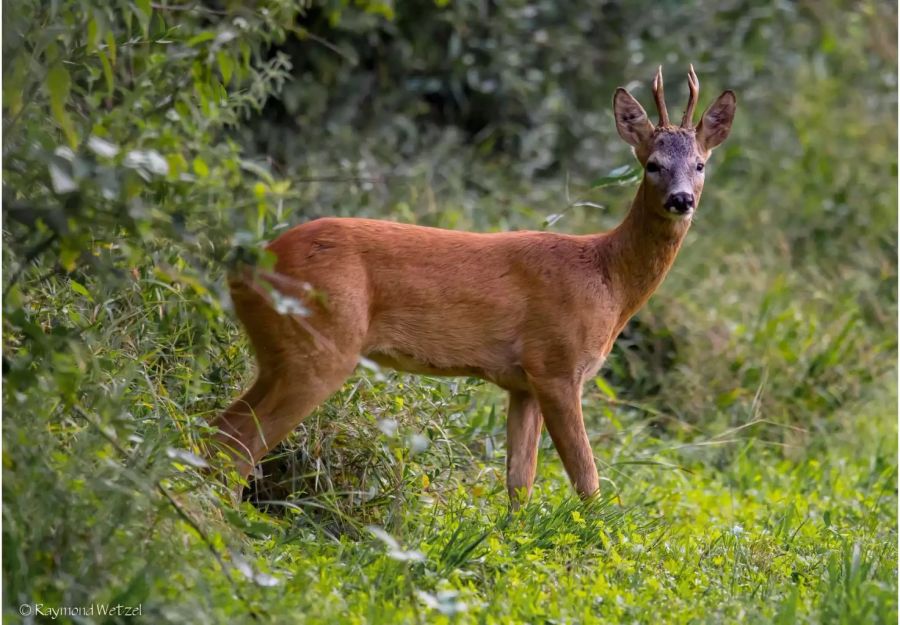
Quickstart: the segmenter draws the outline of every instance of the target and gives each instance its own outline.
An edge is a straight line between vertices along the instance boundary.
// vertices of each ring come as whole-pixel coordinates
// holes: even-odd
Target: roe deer
[[[641,105],[623,87],[616,90],[613,101],[617,133],[632,147],[645,172],[626,218],[611,232],[582,236],[544,232],[470,233],[358,218],[323,218],[292,228],[267,245],[277,259],[271,272],[245,268],[229,277],[234,307],[254,347],[259,371],[255,383],[217,419],[219,441],[227,447],[245,478],[260,459],[345,382],[362,356],[379,364],[407,372],[484,378],[508,391],[507,488],[514,508],[531,493],[541,429],[545,423],[575,490],[584,498],[598,491],[598,474],[582,417],[581,394],[584,381],[595,375],[626,322],[648,299],[667,274],[688,229],[703,188],[705,161],[729,133],[737,103],[732,91],[724,91],[693,127],[692,119],[700,87],[692,66],[688,75],[690,97],[680,126],[669,125],[660,67],[652,84],[660,122],[654,127]],[[299,299],[308,309],[308,316],[278,313],[270,295]]]

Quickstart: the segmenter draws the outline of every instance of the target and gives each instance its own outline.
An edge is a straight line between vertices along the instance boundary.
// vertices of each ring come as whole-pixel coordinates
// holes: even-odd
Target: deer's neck
[[[600,239],[601,251],[599,255],[605,271],[613,282],[622,312],[623,322],[643,306],[664,279],[674,260],[690,225],[690,219],[681,220],[669,219],[660,212],[662,201],[651,187],[642,181],[628,214],[620,225]]]

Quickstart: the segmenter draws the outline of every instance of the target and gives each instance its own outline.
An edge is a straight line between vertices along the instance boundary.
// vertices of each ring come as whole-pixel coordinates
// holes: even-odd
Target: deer
[[[659,118],[655,126],[639,102],[623,87],[614,91],[613,110],[616,128],[644,170],[641,181],[626,217],[613,230],[584,236],[542,231],[474,233],[362,218],[319,218],[286,230],[264,248],[275,257],[271,269],[244,266],[229,273],[230,300],[255,352],[257,375],[251,387],[214,420],[217,443],[245,482],[265,454],[290,434],[309,413],[339,390],[363,357],[385,368],[433,376],[471,376],[489,381],[508,392],[506,482],[511,507],[516,508],[530,497],[535,478],[541,433],[545,425],[575,492],[586,500],[599,494],[599,477],[582,412],[583,384],[596,375],[627,321],[645,304],[669,272],[692,222],[704,185],[704,169],[711,152],[728,137],[736,109],[736,94],[726,89],[692,125],[700,87],[692,65],[688,74],[689,99],[679,126],[669,123],[660,65],[651,86]],[[279,310],[273,300],[281,297],[302,303],[303,313]]]

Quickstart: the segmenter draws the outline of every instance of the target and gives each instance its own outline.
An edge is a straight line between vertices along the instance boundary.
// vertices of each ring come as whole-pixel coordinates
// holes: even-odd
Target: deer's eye
[[[649,173],[655,173],[660,171],[660,166],[655,162],[648,162],[646,166],[646,171]]]
[[[696,167],[696,169],[698,172],[702,172],[703,171],[705,167],[705,163],[701,162],[699,162]]]

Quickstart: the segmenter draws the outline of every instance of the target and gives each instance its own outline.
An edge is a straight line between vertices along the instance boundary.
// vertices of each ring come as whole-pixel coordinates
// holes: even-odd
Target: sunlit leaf
[[[624,165],[612,170],[606,175],[594,180],[591,184],[593,189],[619,185],[632,184],[640,181],[642,176],[642,170],[636,166],[630,165]]]
[[[606,381],[602,376],[598,376],[594,378],[594,380],[596,386],[603,394],[611,399],[615,400],[617,396],[614,390]]]
[[[166,454],[168,457],[196,468],[204,468],[208,466],[206,460],[198,456],[189,450],[173,448],[166,449]]]
[[[220,71],[222,75],[223,83],[226,87],[230,83],[234,68],[234,62],[232,57],[227,51],[221,51],[217,53],[217,59]]]
[[[95,52],[98,40],[98,24],[96,18],[92,16],[90,20],[88,21],[86,37],[86,44],[87,52],[91,53]]]
[[[114,76],[111,63],[105,52],[101,50],[97,53],[101,63],[108,96],[112,98],[114,86]]]
[[[201,178],[205,178],[209,176],[209,171],[208,167],[205,162],[201,157],[198,156],[194,158],[192,165],[194,173]]]
[[[89,292],[85,286],[78,282],[73,279],[70,279],[70,288],[75,292],[93,302],[93,296]]]
[[[59,255],[59,264],[65,271],[70,272],[74,271],[78,260],[82,253],[81,247],[78,241],[68,237],[63,239]]]
[[[78,185],[73,178],[67,168],[58,161],[54,160],[49,163],[49,171],[51,179],[51,183],[54,191],[59,194],[65,194],[78,190]]]
[[[106,158],[113,158],[118,154],[119,148],[111,142],[96,136],[91,136],[88,141],[88,146],[96,155]]]
[[[112,30],[108,30],[105,36],[105,40],[109,56],[109,60],[112,66],[115,66],[117,61],[117,47],[116,43],[115,36]]]
[[[185,44],[190,47],[196,46],[207,41],[215,40],[215,33],[210,31],[204,31],[190,38]]]
[[[150,0],[134,0],[137,11],[137,14],[144,36],[149,35],[149,25],[153,10]]]
[[[49,93],[51,110],[55,119],[66,136],[70,146],[74,149],[78,145],[78,140],[73,123],[65,108],[71,86],[71,79],[69,73],[62,63],[57,63],[48,72],[46,83]]]

